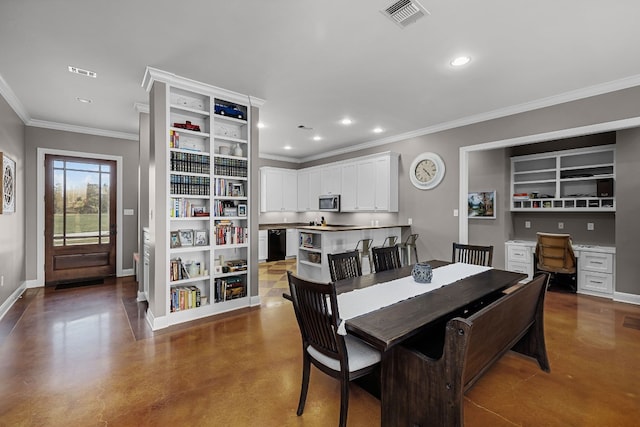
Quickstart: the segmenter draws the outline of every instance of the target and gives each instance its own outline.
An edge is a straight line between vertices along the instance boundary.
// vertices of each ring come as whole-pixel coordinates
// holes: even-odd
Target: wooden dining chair
[[[400,268],[401,264],[398,245],[394,245],[392,246],[386,246],[376,247],[372,248],[372,254],[375,272],[379,272],[393,269]]]
[[[372,372],[376,369],[381,359],[381,353],[352,335],[341,335],[337,333],[340,320],[335,287],[334,283],[320,283],[305,280],[288,271],[287,274],[291,298],[302,339],[303,362],[302,383],[297,415],[302,415],[305,405],[309,382],[311,363],[324,373],[340,380],[341,384],[341,400],[339,426],[346,427],[349,395],[349,382]]]
[[[362,271],[359,251],[355,250],[346,252],[333,254],[327,254],[330,274],[332,282],[344,279],[362,276]]]
[[[483,246],[463,244],[453,242],[452,262],[460,262],[484,266],[492,266],[493,246]]]

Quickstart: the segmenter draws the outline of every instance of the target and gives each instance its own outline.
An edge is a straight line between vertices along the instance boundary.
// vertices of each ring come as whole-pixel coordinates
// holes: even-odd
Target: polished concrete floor
[[[261,264],[261,307],[215,319],[207,319],[152,333],[143,321],[144,308],[135,302],[136,285],[133,278],[116,279],[105,284],[66,290],[30,289],[0,322],[0,426],[335,426],[339,416],[339,383],[314,369],[304,416],[296,417],[301,371],[300,337],[291,306],[280,297],[287,288],[285,273],[291,262]],[[508,353],[465,396],[465,426],[637,426],[640,415],[640,307],[584,296],[551,292],[547,293],[545,326],[551,373],[543,373],[534,362]],[[374,426],[380,424],[380,402],[356,385],[351,386],[348,426]]]

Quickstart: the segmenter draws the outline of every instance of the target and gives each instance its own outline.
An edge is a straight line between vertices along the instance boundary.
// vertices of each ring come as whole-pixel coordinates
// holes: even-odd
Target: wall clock
[[[435,187],[441,182],[444,177],[445,171],[445,165],[443,160],[438,154],[431,152],[424,152],[426,153],[419,154],[413,161],[409,170],[409,174],[411,182],[416,188],[424,190],[431,189]]]
[[[15,173],[16,165],[15,161],[11,159],[2,153],[0,153],[0,157],[2,166],[2,172],[0,176],[0,193],[2,200],[0,207],[0,213],[10,213],[15,212]]]

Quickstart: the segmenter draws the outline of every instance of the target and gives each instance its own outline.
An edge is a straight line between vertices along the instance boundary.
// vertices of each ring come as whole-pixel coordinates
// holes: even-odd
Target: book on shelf
[[[229,300],[240,298],[246,296],[246,286],[242,276],[230,276],[216,279],[215,286],[215,302],[223,302]]]
[[[170,281],[176,281],[188,279],[191,277],[181,258],[170,259]]]
[[[196,286],[178,286],[171,288],[170,303],[170,311],[173,312],[181,311],[190,309],[200,307],[202,303],[202,299],[201,290]]]

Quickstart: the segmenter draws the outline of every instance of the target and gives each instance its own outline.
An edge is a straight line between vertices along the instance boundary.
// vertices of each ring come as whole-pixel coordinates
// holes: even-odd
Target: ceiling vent
[[[70,67],[69,65],[68,70],[73,73],[83,75],[88,77],[97,78],[97,73],[92,71],[86,70],[79,68],[71,66]]]
[[[382,13],[399,26],[403,28],[415,22],[422,17],[430,13],[419,3],[415,0],[401,0],[396,2],[395,2],[379,12]]]

